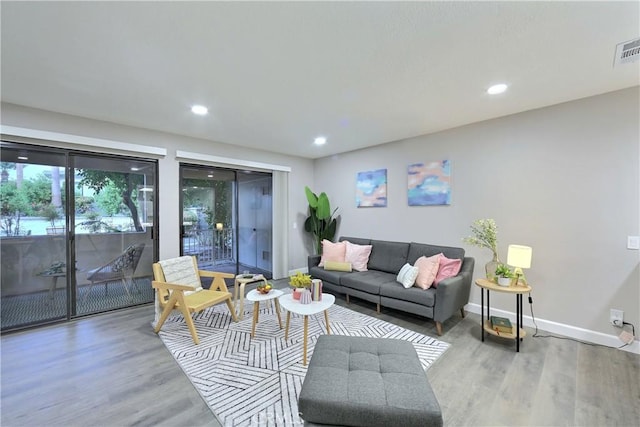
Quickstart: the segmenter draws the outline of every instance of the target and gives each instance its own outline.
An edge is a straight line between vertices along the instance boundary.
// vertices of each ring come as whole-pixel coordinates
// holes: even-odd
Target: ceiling
[[[126,2],[0,2],[1,25],[1,97],[4,102],[308,158],[318,158],[629,87],[640,85],[640,62],[613,67],[616,44],[640,37],[640,2]],[[490,85],[502,82],[509,84],[508,92],[490,97],[485,91]],[[191,104],[201,104],[210,108],[207,116],[194,116],[190,111]],[[323,147],[314,146],[313,139],[320,134],[328,139]]]

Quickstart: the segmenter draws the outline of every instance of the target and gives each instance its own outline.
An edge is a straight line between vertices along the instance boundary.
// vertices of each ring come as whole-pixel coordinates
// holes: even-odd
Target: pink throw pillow
[[[447,278],[456,276],[459,272],[462,264],[462,260],[458,259],[448,259],[443,254],[440,258],[439,269],[433,285],[435,288],[443,280]]]
[[[321,260],[319,264],[320,267],[323,267],[326,261],[345,262],[346,245],[345,241],[336,243],[331,242],[325,239],[322,242],[322,246],[323,248]]]
[[[345,261],[351,263],[353,270],[360,271],[366,271],[368,270],[367,266],[370,254],[372,249],[372,245],[360,245],[354,244],[348,241],[344,241],[346,244]]]
[[[426,290],[431,287],[437,275],[442,254],[438,254],[427,258],[424,255],[417,259],[414,265],[419,270],[415,285],[416,286]]]

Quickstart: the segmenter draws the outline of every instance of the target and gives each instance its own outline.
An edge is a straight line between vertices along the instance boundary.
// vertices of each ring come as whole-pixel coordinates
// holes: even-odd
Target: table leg
[[[306,366],[307,364],[307,343],[308,323],[308,316],[306,315],[305,314],[303,324],[304,322],[303,335],[303,365]]]
[[[253,316],[252,327],[251,337],[254,338],[256,325],[258,323],[259,311],[259,303],[257,300],[254,304]]]
[[[521,310],[521,294],[517,294],[516,297],[516,351],[519,352],[520,338],[520,326],[521,316],[520,318]]]
[[[58,276],[53,276],[51,277],[52,281],[49,291],[49,299],[54,299],[55,290],[57,289],[57,284]]]
[[[485,289],[481,287],[481,340],[483,343],[485,338],[484,321],[484,297]]]
[[[273,300],[274,306],[278,320],[278,323],[281,330],[282,328],[282,324],[281,319],[280,308],[279,303],[277,298]]]
[[[238,291],[239,283],[238,279],[235,279],[234,286],[234,295],[233,297],[234,309],[237,313],[237,307]]]
[[[327,333],[327,334],[331,334],[330,329],[330,327],[328,315],[328,310],[325,310],[324,312],[326,325]]]
[[[287,311],[287,315],[285,331],[285,340],[289,339],[288,338],[288,334],[290,321],[291,313],[290,311]]]
[[[244,298],[245,288],[246,282],[245,284],[244,282],[240,284],[240,297],[239,295],[240,301],[240,308],[238,316],[239,320],[243,320],[244,310]]]

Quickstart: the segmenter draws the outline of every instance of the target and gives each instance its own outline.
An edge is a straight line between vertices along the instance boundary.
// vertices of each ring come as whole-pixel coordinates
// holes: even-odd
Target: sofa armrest
[[[321,255],[311,255],[309,256],[308,257],[308,271],[311,271],[312,267],[317,266],[318,266],[321,260]]]
[[[454,277],[446,279],[439,283],[436,289],[436,300],[434,310],[434,320],[437,322],[443,322],[453,315],[453,313],[462,308],[469,302],[470,291],[475,261],[473,257],[465,257],[460,272]]]

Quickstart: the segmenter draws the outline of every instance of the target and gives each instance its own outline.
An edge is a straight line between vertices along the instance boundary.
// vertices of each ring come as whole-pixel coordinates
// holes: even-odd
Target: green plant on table
[[[297,288],[306,288],[310,287],[311,283],[311,277],[309,274],[305,274],[300,272],[298,272],[294,275],[290,276],[290,280],[289,282],[292,287]]]
[[[500,263],[497,267],[495,271],[496,278],[497,277],[509,278],[513,278],[516,276],[506,264]]]

